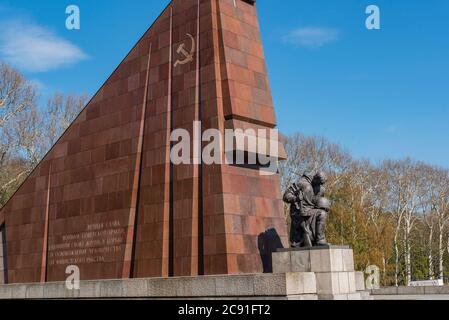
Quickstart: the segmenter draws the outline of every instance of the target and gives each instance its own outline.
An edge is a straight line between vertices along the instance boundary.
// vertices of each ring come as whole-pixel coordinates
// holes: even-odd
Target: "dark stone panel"
[[[5,228],[4,224],[0,226],[0,284],[4,284],[8,283],[8,271],[7,256],[6,237],[5,232]]]

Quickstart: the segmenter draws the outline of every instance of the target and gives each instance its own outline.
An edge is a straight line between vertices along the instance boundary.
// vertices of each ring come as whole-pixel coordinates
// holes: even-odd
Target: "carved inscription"
[[[119,221],[104,222],[91,224],[87,226],[86,230],[82,232],[64,235],[62,237],[62,241],[58,241],[50,245],[49,250],[48,263],[50,266],[73,265],[88,263],[97,263],[106,262],[108,257],[112,257],[117,255],[123,251],[123,246],[125,239],[125,228],[121,227]]]

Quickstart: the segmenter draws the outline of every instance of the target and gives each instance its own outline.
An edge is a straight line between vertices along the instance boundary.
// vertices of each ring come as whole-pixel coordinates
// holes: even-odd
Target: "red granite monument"
[[[208,129],[275,129],[276,122],[254,0],[173,0],[135,46],[39,165],[0,212],[0,283],[52,282],[65,280],[67,265],[77,265],[80,270],[81,280],[255,273],[264,272],[264,233],[270,229],[280,243],[287,244],[285,222],[278,175],[263,175],[252,167],[226,164],[194,164],[174,165],[170,160],[170,134],[174,129],[183,128],[193,133],[193,121],[202,121],[202,132]]]

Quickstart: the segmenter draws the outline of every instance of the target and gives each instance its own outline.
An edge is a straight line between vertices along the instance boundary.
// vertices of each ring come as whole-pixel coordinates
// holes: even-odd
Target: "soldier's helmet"
[[[324,197],[321,197],[317,199],[317,203],[316,204],[317,208],[321,209],[322,210],[329,211],[331,207],[331,203],[330,200]]]
[[[314,177],[313,173],[309,172],[304,172],[303,177],[307,178],[308,180],[312,181]]]
[[[324,185],[327,181],[327,176],[324,171],[320,171],[315,174],[314,179],[315,179],[320,182],[320,184]]]

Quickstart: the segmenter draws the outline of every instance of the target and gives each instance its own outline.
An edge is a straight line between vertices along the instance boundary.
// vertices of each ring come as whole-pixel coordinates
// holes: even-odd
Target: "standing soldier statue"
[[[304,174],[297,183],[292,184],[285,193],[283,198],[286,203],[290,204],[291,225],[290,240],[292,248],[303,247],[307,248],[315,246],[325,246],[329,244],[326,242],[325,233],[326,220],[330,207],[330,201],[324,197],[325,190],[324,186],[327,180],[326,176],[323,172],[319,172],[314,175],[307,173]]]

